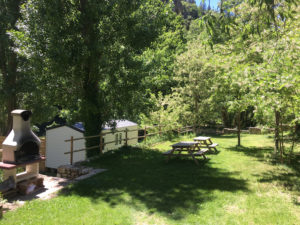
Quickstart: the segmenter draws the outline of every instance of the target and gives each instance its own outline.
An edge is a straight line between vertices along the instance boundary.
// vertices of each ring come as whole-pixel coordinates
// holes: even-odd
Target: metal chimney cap
[[[24,121],[26,121],[31,117],[32,113],[30,110],[16,109],[17,110],[13,110],[11,113],[12,116],[20,116],[22,117]]]

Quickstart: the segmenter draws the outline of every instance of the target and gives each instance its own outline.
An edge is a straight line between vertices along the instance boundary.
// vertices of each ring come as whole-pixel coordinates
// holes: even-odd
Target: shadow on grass
[[[274,152],[274,148],[272,147],[257,147],[253,146],[249,147],[239,146],[232,146],[225,149],[231,151],[240,152],[248,156],[254,157],[258,159],[259,161],[263,161],[268,162],[274,164],[280,164],[280,162],[279,155],[275,157]],[[290,160],[288,160],[287,155],[284,159],[284,164],[288,167],[294,170],[295,172],[300,173],[300,157],[295,157]]]
[[[300,191],[300,181],[299,179],[300,173],[296,171],[294,172],[278,171],[274,173],[274,171],[270,172],[267,172],[259,175],[259,177],[262,177],[258,180],[261,182],[270,183],[274,183],[277,185],[283,186],[286,190],[291,191],[295,191],[299,193]]]
[[[264,173],[260,175],[261,179],[259,179],[260,182],[275,183],[278,185],[283,186],[286,190],[296,192],[298,196],[300,193],[300,178],[299,180],[300,174],[300,158],[297,159],[296,157],[289,160],[285,158],[284,164],[287,168],[291,168],[288,170],[284,167],[283,166],[280,170],[269,172]],[[295,204],[300,205],[300,199],[295,202]],[[279,157],[276,162],[279,164]]]
[[[296,159],[292,160],[288,164],[287,159],[284,164],[287,167],[280,167],[280,169],[257,174],[254,175],[258,177],[258,181],[264,183],[271,183],[280,186],[289,191],[300,193],[300,162]],[[248,156],[254,157],[261,161],[267,162],[273,164],[284,165],[280,164],[279,158],[275,158],[273,154],[274,149],[271,147],[260,148],[256,147],[245,147],[242,146],[238,147],[231,147],[226,149],[231,151],[240,152]],[[293,202],[297,205],[300,205],[300,201],[297,200]],[[286,169],[290,168],[291,170]]]
[[[272,158],[272,154],[274,150],[272,147],[257,147],[253,146],[249,147],[241,146],[232,146],[227,148],[226,149],[226,150],[238,152],[242,153],[248,156],[255,157],[261,160],[264,160]]]
[[[123,148],[123,149],[103,155],[100,159],[93,161],[90,165],[95,167],[108,168],[107,172],[95,176],[91,178],[75,184],[60,194],[65,195],[76,195],[88,197],[94,202],[103,201],[109,203],[112,207],[120,204],[127,204],[141,210],[145,208],[150,213],[158,212],[173,219],[180,219],[195,211],[201,207],[201,204],[214,199],[214,190],[231,192],[244,191],[248,191],[246,181],[241,179],[236,179],[231,176],[234,174],[216,168],[212,168],[210,162],[202,162],[200,166],[196,166],[192,159],[173,159],[166,163],[162,153],[156,150],[135,148]]]

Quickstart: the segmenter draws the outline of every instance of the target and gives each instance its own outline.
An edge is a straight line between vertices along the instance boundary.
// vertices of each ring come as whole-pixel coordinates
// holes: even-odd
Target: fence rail
[[[103,137],[108,134],[112,134],[117,133],[113,131],[111,132],[101,133],[98,135],[89,136],[80,138],[74,138],[72,135],[69,140],[65,140],[65,142],[70,142],[70,151],[63,153],[66,154],[70,154],[70,163],[72,166],[73,162],[73,155],[74,153],[93,149],[99,149],[101,155],[105,146],[105,145],[111,144],[116,142],[112,141],[103,143]],[[158,125],[156,126],[146,126],[143,128],[135,130],[129,130],[126,128],[127,129],[120,131],[123,132],[125,131],[125,138],[121,139],[121,141],[125,141],[125,146],[127,146],[129,140],[139,139],[144,138],[145,143],[147,139],[147,137],[155,135],[160,135],[160,137],[163,133],[167,133],[171,131],[176,132],[179,134],[186,133],[191,131],[195,131],[195,126],[191,126],[179,127],[176,129],[161,130],[163,129],[161,128],[166,126]],[[74,150],[74,142],[80,140],[84,140],[89,139],[92,138],[100,138],[100,145],[93,146]],[[144,135],[131,138],[128,138],[128,133],[131,132],[137,132],[141,131],[144,130]],[[159,131],[157,132],[147,133],[148,128],[149,129],[156,128],[158,127]]]

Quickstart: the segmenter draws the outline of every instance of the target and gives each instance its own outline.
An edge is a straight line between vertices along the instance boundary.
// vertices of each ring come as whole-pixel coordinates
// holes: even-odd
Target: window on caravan
[[[118,134],[115,134],[115,145],[118,145]]]

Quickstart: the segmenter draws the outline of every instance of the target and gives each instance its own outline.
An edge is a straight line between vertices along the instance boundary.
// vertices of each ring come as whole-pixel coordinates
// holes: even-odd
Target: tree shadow
[[[267,161],[271,160],[271,162],[275,163],[276,162],[272,160],[273,148],[271,147],[258,147],[252,146],[248,147],[242,146],[231,146],[224,149],[231,151],[238,152],[239,152],[244,154],[248,156],[257,158],[262,161]]]
[[[267,162],[273,164],[283,164],[280,161],[279,156],[275,156],[274,153],[274,148],[272,147],[259,147],[251,146],[247,147],[243,146],[231,146],[224,149],[231,151],[239,152],[251,157],[254,157],[261,161]],[[298,173],[300,173],[300,156],[298,157],[295,156],[289,160],[287,155],[283,155],[285,156],[284,160],[284,164],[288,167],[294,170]]]
[[[299,195],[300,191],[300,160],[295,158],[289,162],[285,161],[284,164],[281,164],[279,158],[275,158],[273,153],[274,149],[271,147],[257,148],[259,147],[248,147],[241,146],[237,147],[230,147],[225,149],[231,151],[240,152],[248,156],[255,157],[259,161],[263,161],[270,164],[274,165],[278,164],[279,165],[284,165],[284,167],[280,167],[280,169],[270,171],[253,175],[258,177],[258,181],[264,183],[271,183],[275,185],[279,186],[288,191],[294,192],[297,195]],[[300,200],[297,199],[293,202],[297,205],[300,205]]]
[[[289,192],[292,193],[292,200],[295,205],[300,206],[300,199],[299,195],[300,191],[300,174],[299,170],[297,171],[290,172],[290,171],[283,170],[280,170],[276,171],[271,171],[255,175],[259,177],[258,181],[262,183],[272,183],[272,185],[279,186],[284,189],[284,190]]]
[[[297,192],[298,196],[300,192],[300,178],[299,180],[300,174],[300,157],[295,157],[289,160],[286,157],[284,164],[284,165],[291,170],[287,170],[284,166],[281,170],[276,171],[276,173],[272,172],[273,173],[270,172],[262,174],[263,177],[259,180],[262,182],[270,182],[268,183],[274,182],[279,185],[281,185],[285,189],[289,191]],[[298,201],[294,204],[300,205],[300,200],[296,200]],[[279,164],[279,159],[277,161]]]
[[[159,212],[166,216],[176,220],[184,217],[189,213],[193,213],[200,208],[201,203],[214,200],[213,190],[217,190],[230,192],[245,191],[249,191],[245,180],[233,178],[234,173],[211,167],[210,161],[206,162],[202,161],[200,165],[196,166],[192,159],[173,159],[166,163],[165,158],[159,150],[144,149],[128,147],[117,151],[111,152],[92,162],[90,165],[96,167],[107,168],[108,171],[70,186],[61,193],[63,195],[76,195],[88,197],[94,202],[103,201],[108,203],[113,207],[118,204],[127,204],[138,209],[145,207],[150,213]]]
[[[296,171],[300,174],[300,155],[294,155],[291,159],[288,165],[288,166]]]
[[[287,190],[290,191],[300,192],[300,182],[299,178],[300,174],[298,171],[293,172],[281,171],[276,171],[275,174],[273,170],[272,172],[266,172],[257,176],[261,177],[261,178],[257,180],[264,183],[274,183],[275,185],[279,185],[283,187]]]

